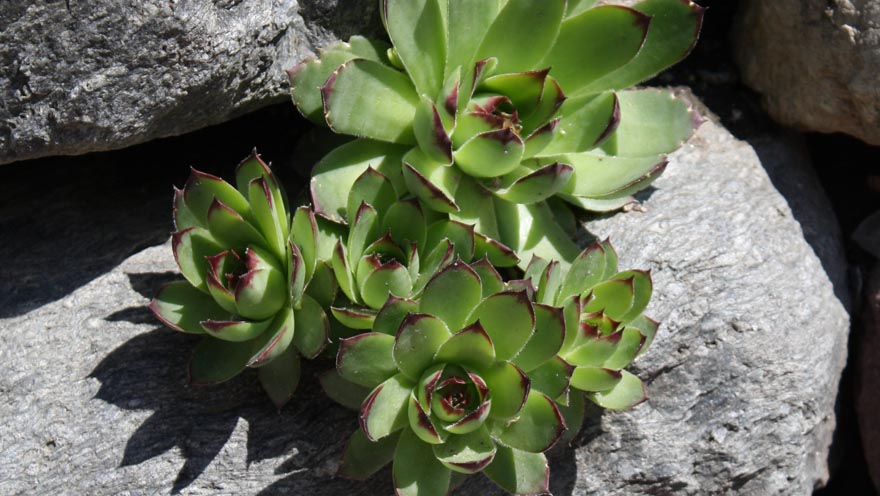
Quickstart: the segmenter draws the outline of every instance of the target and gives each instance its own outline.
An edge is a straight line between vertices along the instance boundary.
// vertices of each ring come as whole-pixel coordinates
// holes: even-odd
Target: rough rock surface
[[[637,373],[647,381],[651,400],[630,412],[590,412],[584,432],[571,445],[552,454],[552,492],[557,495],[600,495],[807,494],[828,478],[826,460],[835,420],[833,406],[846,352],[848,317],[830,282],[840,276],[830,263],[830,280],[818,257],[841,260],[836,223],[825,208],[813,212],[811,229],[821,238],[814,253],[783,197],[776,190],[753,149],[712,122],[705,123],[688,145],[674,156],[668,171],[644,197],[644,209],[587,223],[595,237],[611,236],[625,267],[652,268],[656,295],[648,311],[664,323],[651,351],[637,361]],[[251,374],[212,388],[188,388],[184,366],[194,339],[160,328],[144,306],[159,284],[172,278],[173,262],[168,244],[146,249],[56,301],[0,321],[0,490],[0,494],[38,493],[83,494],[269,494],[362,495],[391,494],[390,474],[386,471],[362,484],[332,477],[346,438],[356,425],[355,415],[320,397],[314,375],[330,364],[316,362],[307,368],[299,394],[281,414],[275,413]],[[785,170],[794,185],[794,195],[808,196],[817,186],[792,163],[764,163],[769,170]],[[472,477],[458,494],[500,495],[483,477]],[[89,217],[72,219],[85,233],[102,228]],[[60,249],[75,240],[46,238]],[[77,265],[60,268],[75,274]],[[821,195],[811,204],[823,206]]]
[[[332,40],[375,31],[375,2],[371,0],[191,0],[176,1],[143,0],[30,0],[0,1],[0,164],[48,155],[67,155],[120,148],[160,137],[176,135],[214,124],[288,97],[285,70]]]
[[[880,0],[745,0],[740,3],[739,17],[735,30],[735,53],[745,83],[762,94],[765,107],[776,120],[785,124],[813,131],[846,133],[874,145],[880,145],[880,7]]]

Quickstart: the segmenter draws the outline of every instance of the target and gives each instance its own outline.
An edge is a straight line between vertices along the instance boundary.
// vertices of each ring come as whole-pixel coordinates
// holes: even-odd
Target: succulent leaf
[[[575,295],[582,293],[588,290],[605,279],[605,271],[607,262],[604,247],[598,243],[594,243],[578,255],[577,259],[572,263],[570,270],[566,273],[564,281],[557,295],[557,301],[563,301],[569,297]]]
[[[319,380],[323,390],[332,400],[352,410],[360,411],[363,401],[371,394],[371,389],[366,387],[355,384],[342,378],[336,369],[332,369],[320,375]]]
[[[301,306],[296,312],[295,333],[293,342],[297,350],[308,359],[316,358],[324,349],[329,341],[330,328],[329,321],[321,305],[314,299],[307,295],[303,295]]]
[[[576,368],[560,357],[557,356],[543,363],[538,367],[529,372],[529,376],[532,382],[532,391],[539,391],[552,398],[557,398],[567,393],[572,375]]]
[[[496,360],[496,354],[492,340],[478,321],[450,336],[437,350],[434,359],[434,363],[456,363],[474,369],[479,370],[492,363]]]
[[[495,364],[489,369],[483,372],[482,376],[492,394],[493,404],[490,413],[490,418],[497,419],[509,419],[517,415],[524,405],[530,389],[530,380],[524,372],[511,362],[502,361]]]
[[[412,300],[396,297],[391,295],[376,315],[372,327],[372,331],[396,336],[401,327],[401,325],[408,314],[417,312],[418,308],[418,303]]]
[[[385,13],[384,22],[390,38],[402,63],[420,94],[435,95],[439,93],[444,77],[446,38],[446,31],[443,19],[446,2],[437,0],[383,0]]]
[[[495,344],[495,353],[500,360],[506,360],[510,359],[520,352],[527,341],[531,338],[535,328],[535,315],[534,310],[527,294],[521,291],[516,292],[506,291],[489,296],[477,306],[467,320],[480,322],[488,335]]]
[[[312,210],[306,207],[300,207],[296,211],[291,222],[290,232],[291,242],[296,245],[305,270],[304,275],[304,281],[310,281],[315,272],[318,259],[317,246],[318,228],[314,213]]]
[[[595,403],[604,408],[615,410],[628,409],[633,407],[647,400],[647,396],[644,385],[640,379],[625,370],[621,371],[622,377],[620,381],[610,390],[588,394],[588,397]]]
[[[237,211],[226,205],[216,198],[209,208],[206,223],[208,229],[215,238],[224,245],[242,253],[246,247],[254,245],[269,247],[264,237],[255,227],[241,216]]]
[[[532,390],[517,419],[504,429],[498,436],[499,441],[509,447],[533,453],[543,452],[553,446],[563,433],[566,427],[564,420],[555,402],[545,394]]]
[[[536,154],[541,157],[552,157],[552,160],[558,160],[576,167],[568,156],[556,157],[560,154],[575,154],[593,149],[611,135],[617,128],[621,120],[619,102],[617,94],[610,92],[600,94],[566,99],[559,111],[562,117],[558,126],[558,132],[553,133],[553,139]]]
[[[534,334],[524,347],[512,361],[527,373],[535,369],[555,356],[561,349],[565,334],[565,323],[563,309],[541,304],[533,304],[536,322]]]
[[[469,266],[478,274],[481,281],[482,293],[482,299],[494,294],[503,291],[503,281],[501,276],[491,262],[489,258],[485,257]]]
[[[359,417],[361,429],[369,441],[377,441],[401,429],[408,424],[408,417],[407,410],[414,384],[402,374],[397,374],[376,387],[365,400],[361,408]]]
[[[252,348],[235,342],[221,340],[208,337],[201,340],[196,347],[189,365],[189,371],[190,383],[196,385],[210,385],[224,382],[236,376],[246,368],[253,354]]]
[[[379,333],[363,333],[347,339],[341,339],[336,361],[337,370],[342,378],[359,385],[366,387],[375,387],[398,373],[397,368],[393,359],[392,352],[394,345],[394,337]]]
[[[270,362],[286,351],[293,340],[295,329],[295,319],[293,309],[288,307],[278,313],[267,329],[257,338],[249,342],[253,350],[251,357],[247,364],[248,367],[260,367]]]
[[[292,397],[299,383],[301,372],[299,355],[293,347],[289,347],[273,360],[259,369],[259,381],[275,406],[280,410]]]
[[[377,441],[370,441],[361,430],[356,430],[352,435],[346,447],[338,474],[343,477],[355,480],[365,480],[393,460],[396,447],[399,441],[399,434],[387,436]]]
[[[250,217],[250,208],[246,199],[240,192],[220,178],[191,168],[191,174],[183,190],[184,198],[186,205],[201,225],[206,227],[209,210],[216,200],[229,207],[241,216]]]
[[[420,148],[424,152],[433,160],[448,166],[452,164],[452,142],[444,124],[442,116],[436,105],[426,96],[422,94],[421,101],[416,110],[413,123],[414,134]]]
[[[359,215],[361,206],[366,204],[380,212],[386,212],[389,207],[397,201],[397,194],[392,183],[385,175],[371,167],[368,167],[355,181],[350,190],[347,202],[347,212]],[[350,222],[355,219],[348,218]]]
[[[498,446],[497,451],[492,463],[485,468],[484,473],[497,485],[512,494],[549,494],[549,480],[550,472],[546,457],[543,453],[532,453],[504,446]]]
[[[172,234],[172,248],[175,260],[183,276],[195,287],[207,293],[207,275],[209,268],[206,258],[224,250],[223,245],[213,237],[208,230],[198,227],[192,227]]]
[[[446,324],[440,319],[432,315],[412,313],[405,318],[394,341],[393,357],[397,367],[403,374],[412,380],[419,380],[426,368],[431,365],[438,350],[450,338],[451,334]]]
[[[461,329],[465,324],[471,312],[480,301],[482,293],[481,282],[476,272],[463,262],[457,260],[437,273],[425,286],[420,304],[420,311],[437,317],[446,324],[449,329]]]
[[[204,225],[200,223],[194,214],[185,203],[184,194],[183,190],[174,187],[174,197],[173,218],[175,231],[182,231],[191,227],[204,227]]]
[[[225,341],[240,342],[252,340],[263,333],[272,323],[273,319],[261,321],[246,321],[226,320],[222,321],[206,320],[201,322],[202,328],[212,337]]]
[[[403,176],[407,186],[411,192],[433,210],[449,213],[458,211],[459,207],[453,199],[455,190],[460,179],[460,173],[453,169],[431,159],[418,148],[414,148],[404,157]]]
[[[485,27],[490,25],[501,9],[505,0],[491,0],[476,2],[468,0],[447,0],[448,10],[446,67],[447,75],[456,67],[471,67],[475,61],[476,50],[485,35]]]
[[[488,30],[477,53],[477,60],[495,56],[498,61],[496,72],[501,73],[519,72],[536,68],[556,40],[566,5],[566,0],[508,0]],[[520,36],[515,33],[529,33],[529,36]]]
[[[469,175],[480,178],[495,177],[509,173],[518,166],[523,156],[525,148],[524,142],[516,133],[509,129],[499,129],[478,134],[466,142],[453,153],[455,162],[459,168]]]
[[[218,306],[210,296],[200,291],[187,282],[183,281],[176,281],[162,287],[158,293],[150,303],[149,307],[159,320],[169,327],[177,331],[194,334],[204,334],[205,332],[200,323],[207,320],[224,320],[229,318],[230,314]]]
[[[425,443],[410,429],[405,429],[402,433],[395,452],[393,464],[393,473],[394,483],[398,496],[446,496],[449,486],[450,470],[438,461],[430,445]]]
[[[670,153],[680,147],[692,134],[696,124],[692,112],[688,104],[666,91],[654,89],[623,91],[617,93],[620,107],[620,123],[615,131],[602,147],[605,152],[613,155],[627,157],[639,157]]]
[[[606,368],[596,367],[577,367],[574,371],[571,378],[571,386],[582,391],[592,392],[601,391],[606,391],[612,388],[620,382],[622,378],[622,372]]]
[[[503,189],[495,190],[494,193],[501,199],[515,203],[527,204],[540,202],[554,195],[565,187],[571,177],[573,169],[570,165],[554,163],[532,171],[522,167],[526,171],[516,171],[509,175],[515,178],[511,184]]]
[[[494,458],[497,448],[484,425],[479,428],[466,434],[454,435],[450,436],[443,444],[433,446],[434,455],[446,467],[453,471],[468,474],[476,473],[484,469]]]

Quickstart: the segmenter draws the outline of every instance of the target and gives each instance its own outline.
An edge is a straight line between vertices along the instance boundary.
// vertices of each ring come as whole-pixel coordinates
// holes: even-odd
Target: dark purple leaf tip
[[[375,442],[376,440],[369,431],[367,424],[370,412],[378,396],[385,386],[383,384],[376,387],[364,401],[361,408],[359,416],[359,424],[361,429],[367,438],[368,439]]]

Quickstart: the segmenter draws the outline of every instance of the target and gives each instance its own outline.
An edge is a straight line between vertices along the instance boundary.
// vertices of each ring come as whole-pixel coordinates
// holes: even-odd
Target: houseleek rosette
[[[304,115],[338,132],[359,137],[329,154],[314,170],[312,198],[317,211],[330,217],[345,215],[347,190],[369,163],[432,208],[460,221],[476,224],[477,231],[515,250],[522,258],[534,254],[568,263],[578,251],[554,219],[554,210],[560,210],[559,198],[586,209],[610,211],[632,201],[632,194],[647,186],[666,167],[665,155],[678,147],[692,132],[693,121],[687,104],[661,91],[617,91],[647,79],[688,54],[701,26],[702,9],[686,0],[646,0],[630,8],[564,0],[382,0],[381,15],[393,46],[357,37],[326,48],[316,60],[307,61],[291,71],[292,98]]]
[[[633,407],[646,399],[645,388],[639,378],[624,369],[639,355],[646,351],[660,324],[643,314],[652,294],[652,281],[649,272],[637,270],[618,271],[618,257],[608,240],[592,245],[581,253],[567,272],[561,271],[558,263],[535,259],[530,264],[527,274],[538,288],[535,297],[539,301],[564,308],[566,330],[565,339],[559,351],[559,357],[573,367],[570,379],[570,387],[587,393],[587,397],[599,406],[610,409],[624,409]]]
[[[218,177],[194,170],[182,191],[175,189],[174,220],[177,231],[171,236],[174,257],[185,279],[162,287],[149,307],[163,323],[176,331],[204,335],[204,339],[197,345],[189,366],[190,378],[194,384],[213,384],[229,380],[248,367],[258,367],[261,384],[279,408],[292,396],[299,379],[299,353],[311,358],[320,353],[328,340],[328,322],[321,305],[305,291],[315,269],[315,219],[298,211],[292,223],[284,193],[270,169],[255,152],[237,167],[235,188]],[[291,239],[291,228],[302,235],[297,239]]]
[[[515,494],[546,493],[549,474],[544,451],[550,448],[566,430],[565,420],[554,399],[567,387],[567,380],[554,377],[555,357],[564,340],[563,309],[533,303],[523,280],[505,284],[496,271],[485,264],[478,267],[456,260],[430,278],[418,300],[390,297],[376,317],[371,331],[341,341],[336,369],[321,378],[325,391],[340,403],[360,410],[360,429],[351,437],[340,471],[343,476],[364,479],[393,460],[394,482],[399,495],[443,495],[465,475],[482,472],[504,489]]]

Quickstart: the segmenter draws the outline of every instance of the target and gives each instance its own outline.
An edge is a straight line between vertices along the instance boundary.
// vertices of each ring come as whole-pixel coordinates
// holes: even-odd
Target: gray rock
[[[826,461],[835,419],[833,407],[846,352],[849,318],[830,281],[841,276],[838,264],[821,265],[820,258],[842,260],[836,224],[820,195],[800,205],[815,209],[808,218],[818,239],[816,252],[764,169],[785,170],[795,195],[815,195],[819,187],[794,163],[762,163],[753,149],[710,120],[672,160],[669,168],[644,197],[643,209],[586,223],[595,237],[610,236],[621,256],[622,266],[652,268],[656,294],[648,312],[664,323],[652,349],[637,361],[636,372],[647,381],[651,400],[630,412],[591,411],[582,435],[552,455],[552,492],[558,495],[599,495],[808,494],[828,478]],[[390,472],[386,471],[362,484],[332,477],[347,436],[356,426],[355,415],[321,397],[314,374],[332,365],[319,361],[308,366],[297,398],[277,415],[250,373],[227,384],[204,389],[187,387],[185,365],[194,339],[159,327],[144,306],[157,286],[173,277],[174,264],[168,244],[143,250],[62,298],[28,312],[0,320],[0,417],[0,494],[164,494],[179,490],[187,494],[391,494]],[[483,477],[472,477],[459,494],[500,494]],[[798,157],[778,150],[766,157]],[[61,247],[76,240],[46,240]]]
[[[774,118],[782,123],[812,131],[847,133],[873,145],[880,145],[880,4],[880,0],[746,0],[740,3],[740,13],[734,32],[735,54],[745,83],[762,94],[765,107]]]
[[[283,71],[335,39],[346,39],[354,33],[373,33],[378,23],[373,0],[190,0],[176,1],[142,0],[49,1],[6,0],[0,3],[0,164],[50,155],[71,155],[119,148],[161,137],[177,135],[217,123],[287,98],[287,79]]]

